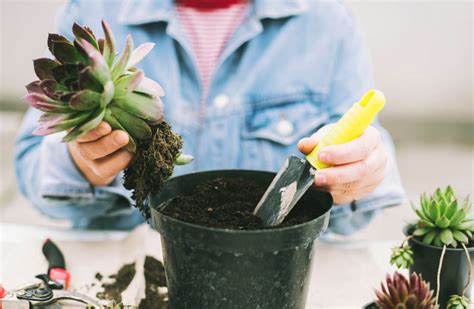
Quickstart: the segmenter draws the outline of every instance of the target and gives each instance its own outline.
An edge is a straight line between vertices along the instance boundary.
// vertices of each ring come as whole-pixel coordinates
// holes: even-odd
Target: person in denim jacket
[[[195,159],[190,165],[176,167],[175,175],[210,169],[253,169],[277,171],[286,158],[299,150],[303,153],[310,151],[327,128],[333,123],[372,86],[371,70],[362,38],[346,6],[337,0],[254,0],[248,3],[246,14],[223,48],[208,87],[204,91],[191,47],[176,14],[176,3],[171,0],[132,0],[128,1],[98,0],[76,0],[68,3],[59,18],[59,32],[70,38],[72,22],[88,25],[99,33],[101,19],[106,19],[114,31],[119,46],[123,46],[126,35],[130,33],[138,44],[149,41],[157,45],[140,66],[149,77],[159,82],[165,90],[165,117],[184,140],[183,152],[192,154]],[[129,229],[143,222],[140,213],[132,206],[131,193],[122,186],[122,171],[132,159],[132,155],[121,148],[128,143],[127,133],[113,130],[104,122],[80,140],[67,144],[61,143],[62,133],[43,137],[31,135],[40,113],[30,108],[26,114],[16,142],[15,167],[20,189],[41,212],[53,218],[72,220],[74,228],[107,229]],[[389,134],[376,122],[360,137],[346,144],[328,147],[320,154],[320,159],[335,166],[319,171],[315,177],[315,185],[326,189],[333,195],[335,203],[331,216],[330,231],[340,234],[349,234],[367,225],[383,208],[402,203],[404,196],[396,164],[393,144]]]

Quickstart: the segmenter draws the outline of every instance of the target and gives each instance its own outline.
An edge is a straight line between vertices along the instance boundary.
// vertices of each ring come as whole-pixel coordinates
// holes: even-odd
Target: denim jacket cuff
[[[40,196],[44,198],[93,198],[93,186],[85,179],[77,168],[71,157],[66,143],[60,142],[64,134],[59,133],[51,135],[45,137],[41,145],[40,152],[41,163],[39,176],[41,177],[40,182]]]

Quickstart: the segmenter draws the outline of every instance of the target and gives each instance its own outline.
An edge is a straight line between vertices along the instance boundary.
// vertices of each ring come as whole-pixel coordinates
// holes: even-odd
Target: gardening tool
[[[61,303],[60,305],[59,301],[66,301],[77,304],[77,302],[88,306],[86,308],[102,308],[101,304],[95,300],[87,296],[80,293],[64,290],[69,284],[70,275],[65,267],[65,263],[63,255],[60,250],[51,240],[47,239],[43,245],[43,253],[48,262],[48,274],[38,274],[33,281],[15,288],[9,291],[5,290],[0,284],[0,309],[11,309],[50,308],[67,308],[67,304]]]
[[[355,103],[329,131],[321,140],[315,148],[306,157],[306,161],[292,155],[287,159],[268,188],[255,209],[254,214],[261,218],[263,222],[266,226],[274,226],[280,224],[313,183],[315,174],[317,169],[323,169],[331,166],[320,161],[318,156],[322,148],[330,145],[341,144],[348,142],[358,137],[362,134],[385,104],[385,98],[382,92],[375,90],[369,90],[359,102]]]

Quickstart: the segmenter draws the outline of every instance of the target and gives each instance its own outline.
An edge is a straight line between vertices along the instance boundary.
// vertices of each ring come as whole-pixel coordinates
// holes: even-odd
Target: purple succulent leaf
[[[68,119],[69,115],[67,114],[57,114],[45,113],[40,116],[40,117],[38,121],[41,125],[41,126],[45,128],[49,128],[67,119]]]
[[[115,80],[123,74],[125,73],[133,48],[133,41],[131,36],[127,35],[125,46],[125,47],[121,55],[117,61],[114,65],[112,69],[112,79]]]
[[[114,96],[117,97],[123,97],[132,92],[136,90],[140,83],[143,81],[144,75],[143,71],[137,71],[131,74],[122,75],[116,82],[115,92]]]
[[[53,54],[54,54],[53,51],[54,44],[57,42],[62,42],[72,44],[67,38],[59,34],[49,33],[47,43],[49,51]]]
[[[102,92],[103,88],[103,87],[100,82],[93,77],[91,72],[91,68],[89,67],[84,68],[79,74],[79,80],[78,78],[79,84],[79,89],[81,90],[85,90],[87,89],[92,90],[96,92]]]
[[[58,100],[64,95],[69,92],[67,88],[59,84],[54,80],[43,80],[39,85],[42,90],[44,94],[53,99]]]
[[[53,79],[54,77],[52,72],[54,68],[60,65],[61,64],[56,61],[48,58],[41,58],[33,60],[34,70],[37,76],[40,80],[47,79]]]
[[[35,128],[32,133],[34,135],[41,136],[45,136],[50,134],[58,132],[53,128],[46,128],[42,126],[39,126]]]
[[[47,112],[62,113],[69,112],[70,109],[59,101],[54,100],[43,94],[32,93],[25,96],[24,99],[28,104],[34,108]]]
[[[149,78],[145,77],[144,77],[141,82],[138,86],[135,91],[145,93],[155,97],[160,97],[165,95],[163,88],[155,81]]]
[[[102,26],[105,38],[105,41],[103,46],[102,53],[106,62],[110,68],[112,68],[114,63],[115,56],[116,50],[115,39],[113,33],[110,28],[109,24],[104,20],[102,20]]]
[[[98,41],[99,51],[100,51],[103,56],[104,54],[105,40],[102,38],[101,37]],[[106,61],[107,63],[107,58]]]
[[[76,63],[87,62],[87,58],[84,57],[76,48],[73,43],[69,42],[58,41],[58,42],[52,41],[52,53],[59,62],[64,63]]]
[[[79,66],[75,64],[63,64],[54,68],[52,71],[54,79],[59,83],[68,87],[75,81],[79,78]]]
[[[34,81],[25,86],[27,90],[28,93],[44,94],[44,93],[40,86],[39,86],[41,81],[39,80],[35,80],[37,81]]]
[[[94,35],[91,32],[89,28],[89,31],[82,27],[78,24],[74,23],[72,29],[73,33],[77,40],[84,40],[88,41],[93,47],[95,47],[98,51],[99,47]]]
[[[94,48],[90,43],[85,40],[82,40],[78,42],[80,45],[86,52],[90,60],[90,72],[92,76],[96,79],[103,85],[111,79],[111,73],[109,68],[105,60],[100,51]]]
[[[151,50],[152,50],[155,45],[156,44],[152,43],[148,42],[149,43],[144,43],[138,46],[132,53],[130,59],[126,68],[127,69],[134,67],[145,57],[146,57]]]
[[[72,109],[81,111],[90,110],[96,108],[100,106],[101,98],[101,94],[90,90],[82,90],[78,92],[70,99],[69,105]]]

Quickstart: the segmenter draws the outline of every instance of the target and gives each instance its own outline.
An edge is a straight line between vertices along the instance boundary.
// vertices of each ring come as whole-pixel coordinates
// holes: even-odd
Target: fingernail
[[[121,145],[126,143],[128,139],[128,136],[126,134],[122,133],[117,133],[119,134],[115,134],[114,138],[115,142]]]
[[[329,163],[330,158],[329,154],[325,152],[321,152],[318,156],[320,160],[324,162],[325,163]]]
[[[326,184],[326,176],[321,174],[319,174],[315,176],[315,183],[318,185],[322,185]]]

